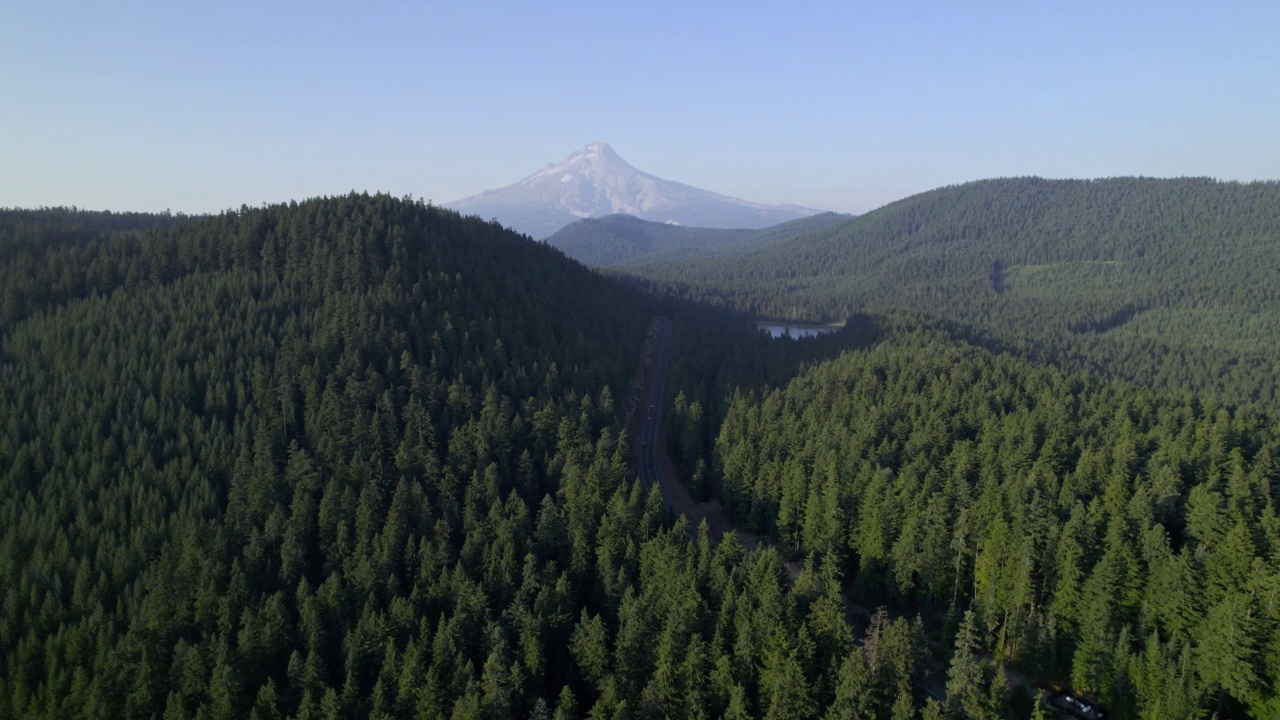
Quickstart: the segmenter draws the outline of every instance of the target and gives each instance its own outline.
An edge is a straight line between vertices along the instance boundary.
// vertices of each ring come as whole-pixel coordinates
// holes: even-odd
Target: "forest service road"
[[[763,545],[777,545],[766,537],[741,531],[724,513],[718,501],[700,502],[693,498],[666,450],[662,419],[673,332],[673,320],[658,316],[654,321],[656,328],[656,342],[653,348],[639,408],[632,426],[638,438],[634,451],[636,469],[647,489],[657,485],[664,501],[676,517],[683,515],[687,518],[689,531],[695,534],[702,521],[707,522],[710,540],[718,543],[725,533],[734,532],[739,542],[748,550]],[[797,560],[787,560],[787,554],[779,549],[792,581],[799,575],[804,562]]]
[[[675,506],[663,480],[662,466],[659,457],[659,430],[672,331],[672,319],[659,317],[654,320],[658,327],[658,340],[640,413],[643,418],[640,434],[640,442],[637,451],[637,467],[639,474],[648,490],[657,484],[666,504],[678,513],[680,509]]]

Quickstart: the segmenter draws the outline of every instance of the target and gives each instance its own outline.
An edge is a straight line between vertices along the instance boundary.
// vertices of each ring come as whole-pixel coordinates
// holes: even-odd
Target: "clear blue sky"
[[[0,0],[0,206],[74,204],[82,207],[200,212],[366,188],[447,201],[512,182],[594,140],[606,140],[631,164],[656,175],[756,201],[791,202],[840,211],[862,211],[932,187],[986,177],[1034,174],[1050,177],[1207,175],[1227,179],[1280,178],[1280,3],[1276,2],[769,2],[514,2],[397,0],[362,2],[135,2]]]

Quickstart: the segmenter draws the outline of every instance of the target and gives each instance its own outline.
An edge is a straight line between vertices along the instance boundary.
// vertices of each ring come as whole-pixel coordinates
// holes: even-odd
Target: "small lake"
[[[773,339],[788,336],[798,339],[805,337],[810,337],[839,330],[840,326],[830,325],[774,321],[767,321],[763,320],[757,322],[759,329],[767,331]]]

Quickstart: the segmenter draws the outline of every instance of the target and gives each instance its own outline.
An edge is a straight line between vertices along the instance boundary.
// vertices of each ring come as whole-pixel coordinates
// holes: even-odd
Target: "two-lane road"
[[[651,489],[656,483],[668,507],[672,507],[671,499],[662,481],[662,472],[659,457],[659,432],[673,324],[671,319],[660,317],[656,319],[659,326],[659,335],[649,382],[644,398],[644,406],[640,409],[644,414],[637,452],[637,469],[647,489]]]

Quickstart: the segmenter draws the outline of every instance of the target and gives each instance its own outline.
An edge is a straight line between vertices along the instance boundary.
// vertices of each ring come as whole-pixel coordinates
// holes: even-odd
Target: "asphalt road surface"
[[[662,482],[662,472],[659,457],[659,434],[672,332],[672,319],[658,317],[657,321],[659,325],[659,336],[649,383],[644,396],[644,406],[640,409],[645,415],[640,434],[640,446],[638,450],[638,468],[640,476],[648,490],[657,485],[667,505],[673,507],[670,497]]]

